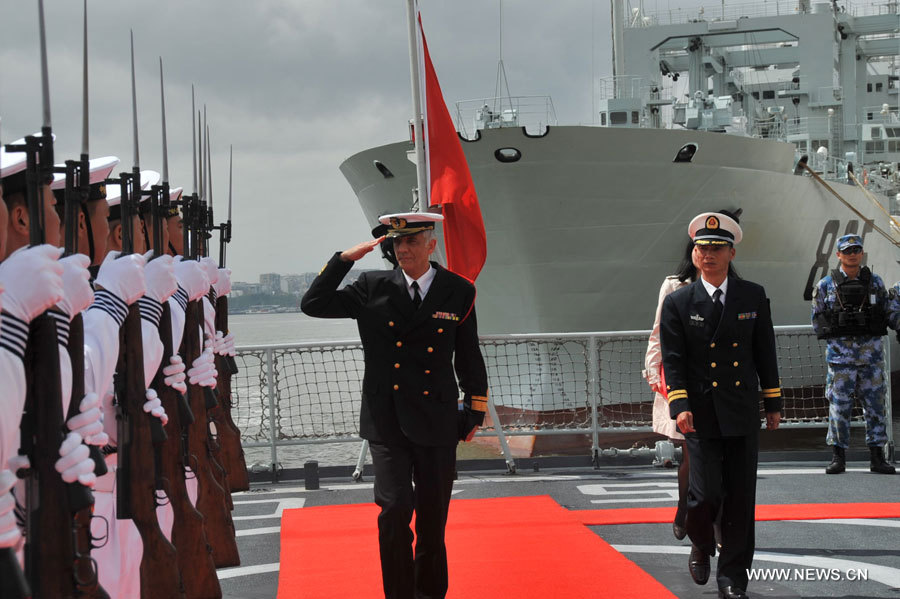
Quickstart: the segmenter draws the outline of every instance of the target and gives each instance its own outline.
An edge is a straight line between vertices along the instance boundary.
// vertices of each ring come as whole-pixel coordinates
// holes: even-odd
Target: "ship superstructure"
[[[745,240],[738,248],[736,266],[745,277],[763,284],[769,292],[776,324],[807,324],[812,286],[835,265],[834,244],[838,236],[855,231],[865,236],[869,265],[890,284],[900,279],[894,232],[888,214],[900,152],[897,80],[890,63],[900,50],[896,4],[865,7],[776,3],[727,7],[723,13],[653,15],[616,3],[615,77],[603,82],[595,125],[558,126],[552,102],[548,97],[482,98],[457,104],[457,124],[483,212],[488,242],[488,260],[478,280],[479,327],[486,332],[551,332],[646,329],[652,322],[660,282],[680,261],[687,239],[686,226],[692,216],[706,210],[741,209]],[[407,159],[409,140],[361,151],[340,165],[371,224],[381,214],[410,209],[416,178],[414,164]],[[836,192],[842,201],[796,164],[803,155]],[[847,181],[849,168],[873,193]]]

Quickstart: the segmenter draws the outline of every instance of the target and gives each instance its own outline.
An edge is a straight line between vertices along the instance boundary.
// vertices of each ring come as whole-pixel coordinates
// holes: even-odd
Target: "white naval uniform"
[[[132,520],[116,520],[115,472],[117,467],[117,454],[111,454],[106,457],[109,472],[98,480],[95,492],[95,516],[101,516],[107,520],[109,532],[106,545],[93,551],[92,556],[97,560],[100,583],[107,591],[112,599],[140,597],[140,566],[143,550],[141,537]],[[118,358],[118,339],[119,329],[127,316],[128,308],[123,301],[106,292],[96,292],[103,299],[100,306],[95,299],[95,305],[85,313],[85,318],[97,308],[113,317],[117,325],[112,333],[115,338],[115,353],[110,356],[111,366],[103,371],[109,378],[93,380],[98,386],[94,390],[102,397],[105,429],[114,445],[117,439],[115,408],[112,404],[113,392],[113,376]],[[162,354],[162,345],[159,339],[158,329],[159,315],[155,316],[154,323],[151,306],[155,303],[161,315],[161,304],[146,297],[139,300],[143,346],[143,362],[146,388],[148,388],[159,366]],[[95,536],[103,535],[102,521],[94,518]],[[86,339],[88,339],[86,319]]]
[[[20,432],[19,427],[26,396],[26,380],[23,361],[28,332],[27,323],[4,312],[0,318],[0,381],[3,381],[3,390],[0,396],[0,406],[3,416],[0,420],[0,468],[5,468],[9,458],[17,454],[20,443]]]

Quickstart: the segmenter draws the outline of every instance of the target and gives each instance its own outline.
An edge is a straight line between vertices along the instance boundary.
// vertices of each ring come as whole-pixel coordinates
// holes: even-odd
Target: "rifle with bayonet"
[[[76,593],[74,559],[73,512],[91,504],[93,500],[90,490],[79,483],[66,484],[55,467],[61,445],[67,433],[63,412],[58,343],[55,319],[47,311],[31,321],[25,355],[26,398],[21,427],[21,452],[29,458],[30,468],[26,474],[25,559],[25,572],[35,597],[74,597]],[[53,175],[53,140],[50,112],[43,2],[38,0],[43,112],[43,125],[40,137],[26,136],[24,146],[8,147],[8,151],[26,151],[26,197],[29,219],[29,242],[33,246],[45,243],[44,211],[48,187]]]
[[[249,490],[249,478],[243,449],[241,445],[241,434],[232,417],[232,391],[231,384],[232,376],[238,372],[234,357],[227,355],[217,357],[218,383],[218,395],[222,416],[222,426],[219,432],[220,443],[222,447],[223,459],[231,492]],[[229,173],[228,219],[219,225],[220,239],[220,251],[219,268],[226,268],[226,244],[231,241],[232,181],[233,149],[230,148]],[[228,324],[228,297],[224,295],[216,298],[215,317],[216,329],[227,335],[229,331]]]
[[[228,493],[219,483],[214,472],[216,465],[209,446],[210,436],[208,413],[210,398],[214,406],[215,398],[207,394],[208,388],[195,384],[188,384],[188,397],[194,420],[187,432],[187,448],[189,464],[196,477],[198,486],[197,507],[206,519],[208,539],[212,547],[214,564],[218,567],[236,566],[240,564],[233,521],[227,503]],[[195,168],[194,189],[192,195],[182,195],[184,252],[186,259],[198,259],[202,247],[200,231],[201,219],[197,180]],[[187,365],[193,365],[202,352],[201,339],[203,324],[202,301],[188,301],[185,316],[185,328],[179,353]],[[196,138],[194,152],[196,158]]]
[[[69,160],[65,162],[65,177],[64,206],[65,214],[64,255],[78,254],[78,221],[81,208],[90,198],[88,87],[87,46],[87,4],[84,0],[83,61],[83,122],[82,151],[79,161]],[[93,515],[93,496],[91,503],[74,513],[75,571],[76,585],[79,596],[94,599],[109,599],[109,595],[99,583],[96,562],[90,555],[94,539],[91,533],[91,523]],[[72,371],[71,397],[67,414],[67,420],[78,415],[81,399],[85,394],[84,327],[81,313],[73,315],[70,324],[67,349]],[[99,477],[108,472],[104,458],[96,445],[88,445],[94,465],[94,474]]]
[[[128,315],[120,331],[120,351],[114,384],[117,402],[118,446],[117,492],[117,519],[132,519],[142,538],[143,552],[140,568],[141,597],[184,597],[184,589],[177,565],[175,548],[165,537],[160,529],[156,513],[157,504],[156,495],[160,473],[157,467],[156,447],[165,441],[166,436],[159,418],[143,412],[142,406],[145,401],[145,384],[141,317],[138,305],[134,303],[129,308]],[[120,176],[121,201],[122,255],[132,254],[134,250],[133,218],[141,198],[141,182],[138,147],[136,95],[134,69],[133,34],[131,53],[134,139],[134,166],[131,173],[123,172]]]
[[[182,576],[187,597],[209,599],[217,599],[222,596],[212,552],[207,536],[204,517],[191,502],[186,485],[184,448],[182,442],[182,431],[192,423],[194,418],[186,399],[182,393],[166,384],[163,370],[170,362],[170,358],[174,355],[171,310],[168,302],[164,302],[159,327],[160,338],[163,348],[162,360],[151,386],[155,389],[169,418],[170,431],[176,431],[162,445],[160,453],[162,476],[166,483],[166,493],[173,511],[174,519],[171,538],[176,549],[178,566]],[[151,206],[152,227],[153,231],[152,248],[157,256],[165,254],[162,233],[164,225],[162,214],[169,201],[169,189],[164,88],[163,84],[162,61],[160,57],[160,84],[161,88],[163,164],[161,185],[154,186],[153,190],[160,205],[158,210]]]
[[[219,466],[215,471],[220,484],[227,492],[229,509],[233,509],[233,503],[229,492],[235,490],[232,482],[231,473],[240,448],[240,437],[236,427],[229,426],[221,399],[222,381],[229,366],[219,354],[213,354],[218,374],[215,395],[216,403],[209,408],[212,432],[210,445],[213,456]],[[209,127],[205,125],[206,136],[205,153],[207,183],[205,187],[208,203],[201,198],[201,220],[204,258],[210,256],[210,242],[214,228],[212,179],[211,168],[211,155]],[[217,299],[214,288],[211,288],[208,299],[214,312],[213,325],[214,332],[223,330],[217,327],[216,314]]]

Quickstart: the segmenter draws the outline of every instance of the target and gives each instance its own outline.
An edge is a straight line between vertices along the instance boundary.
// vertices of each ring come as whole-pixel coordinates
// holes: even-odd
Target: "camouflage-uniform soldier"
[[[845,235],[838,240],[836,253],[840,266],[818,282],[813,294],[812,323],[818,337],[827,340],[826,359],[827,363],[826,396],[830,405],[827,443],[833,447],[833,459],[826,469],[828,475],[845,472],[845,452],[850,440],[850,420],[854,397],[863,405],[866,424],[866,442],[870,450],[870,471],[891,475],[896,471],[884,458],[882,447],[887,442],[884,404],[885,380],[882,336],[886,334],[886,325],[897,329],[899,316],[880,277],[861,265],[863,257],[862,238],[857,235]]]

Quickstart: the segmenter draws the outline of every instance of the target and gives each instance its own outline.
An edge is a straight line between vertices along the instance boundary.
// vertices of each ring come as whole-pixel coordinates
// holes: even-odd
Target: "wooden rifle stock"
[[[187,597],[201,599],[220,599],[222,595],[210,544],[207,536],[204,516],[191,503],[185,480],[185,467],[181,431],[189,423],[181,421],[185,409],[180,405],[187,400],[176,390],[165,384],[163,370],[173,354],[171,312],[167,301],[163,306],[163,312],[159,325],[160,336],[163,347],[162,362],[154,380],[153,385],[169,418],[169,427],[172,432],[161,447],[162,475],[168,483],[166,490],[174,516],[172,541],[177,551],[177,560],[184,584]]]
[[[236,365],[232,367],[234,360],[232,356],[217,356],[218,384],[218,393],[221,415],[218,435],[222,451],[223,461],[231,491],[244,491],[249,489],[249,478],[243,449],[241,443],[240,431],[234,422],[231,411],[231,383],[232,375],[237,373]],[[219,296],[216,302],[216,329],[228,334],[228,296]]]
[[[142,538],[143,553],[140,569],[141,597],[185,598],[185,592],[177,565],[175,548],[165,537],[160,529],[156,513],[156,470],[154,444],[163,442],[166,436],[157,417],[144,413],[142,408],[145,398],[141,317],[137,304],[132,304],[120,334],[120,349],[119,362],[116,372],[116,392],[119,408],[117,413],[118,429],[117,519],[132,519]]]
[[[214,470],[216,466],[211,454],[207,411],[203,388],[194,384],[188,384],[190,406],[195,418],[188,432],[188,449],[191,461],[190,466],[194,472],[198,483],[197,507],[206,519],[208,539],[212,547],[214,563],[218,567],[236,566],[240,564],[233,520],[226,501],[226,490],[217,481]],[[185,326],[180,354],[189,366],[201,355],[200,335],[202,323],[202,304],[196,300],[188,303],[185,318]]]
[[[94,547],[91,531],[91,523],[93,515],[93,497],[89,505],[75,511],[73,515],[76,558],[75,563],[76,586],[80,597],[95,599],[109,599],[109,595],[100,584],[97,575],[97,563],[89,554]],[[67,416],[67,420],[79,414],[80,403],[85,394],[84,377],[84,331],[82,314],[77,314],[70,323],[68,346],[68,353],[72,368],[72,379],[71,396]],[[105,461],[96,446],[88,444],[95,467],[94,472],[98,477],[106,474],[108,470]]]
[[[55,468],[55,463],[59,458],[59,448],[66,434],[63,416],[59,363],[59,353],[55,321],[49,314],[45,313],[32,320],[25,354],[26,400],[22,431],[22,446],[31,463],[30,474],[26,480],[26,521],[25,572],[35,597],[71,598],[76,596],[74,560],[75,552],[71,503],[73,497],[80,503],[92,503],[89,489],[78,483],[67,485]]]
[[[2,548],[0,551],[0,597],[7,599],[32,599],[32,594],[29,585],[20,566],[17,558],[12,548]]]

